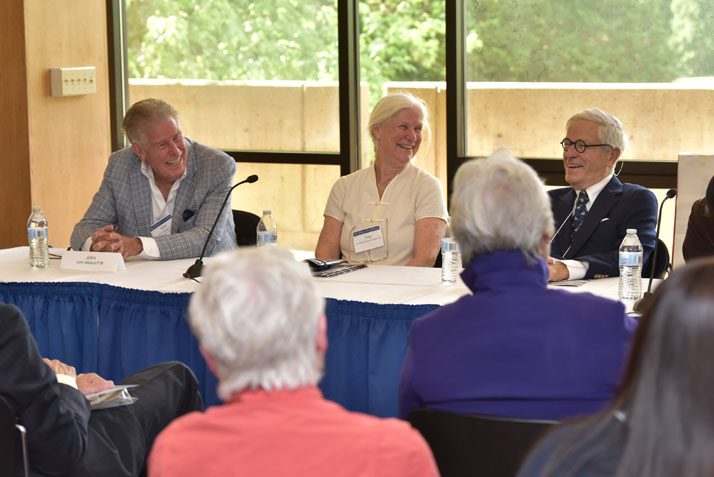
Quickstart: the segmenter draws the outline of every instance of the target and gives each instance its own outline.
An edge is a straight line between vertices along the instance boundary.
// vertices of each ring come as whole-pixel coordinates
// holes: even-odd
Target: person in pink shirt
[[[322,373],[327,342],[324,302],[319,296],[306,264],[297,262],[287,250],[264,247],[240,249],[217,256],[208,263],[201,288],[192,296],[189,308],[189,320],[207,362],[218,378],[218,394],[225,402],[202,413],[194,412],[173,421],[156,439],[149,458],[148,472],[151,477],[212,475],[229,476],[405,476],[414,477],[439,475],[429,447],[418,432],[403,421],[350,412],[323,397],[317,385]]]

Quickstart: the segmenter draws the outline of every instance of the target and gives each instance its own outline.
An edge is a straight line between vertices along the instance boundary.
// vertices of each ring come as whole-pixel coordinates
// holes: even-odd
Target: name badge
[[[358,253],[370,250],[384,246],[384,240],[381,225],[376,225],[364,229],[358,230],[352,233],[355,252]]]
[[[150,227],[150,232],[153,238],[154,237],[162,236],[166,235],[170,235],[171,231],[171,224],[172,214],[169,214],[158,221]]]
[[[60,269],[90,271],[104,271],[113,272],[125,270],[125,265],[123,257],[120,253],[106,252],[80,251],[64,251],[60,265]]]

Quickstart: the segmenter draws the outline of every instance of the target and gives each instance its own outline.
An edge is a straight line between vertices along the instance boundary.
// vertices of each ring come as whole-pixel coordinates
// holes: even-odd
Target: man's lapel
[[[178,233],[181,226],[184,222],[184,212],[190,208],[195,188],[196,174],[197,167],[194,147],[190,141],[186,140],[187,148],[187,156],[186,175],[182,180],[177,191],[174,206],[172,222],[171,233]],[[193,214],[198,213],[194,209]]]
[[[555,202],[553,211],[555,222],[555,230],[560,230],[554,239],[551,248],[553,254],[560,256],[566,251],[570,243],[570,239],[572,222],[572,215],[570,214],[573,209],[576,196],[574,189],[570,188],[568,191],[564,191],[560,198]],[[567,218],[566,222],[563,226],[562,221]]]
[[[622,183],[614,175],[612,178],[599,194],[586,215],[582,224],[574,236],[569,250],[564,258],[572,258],[577,256],[579,251],[588,241],[602,220],[608,218],[611,210],[618,201],[623,189]]]
[[[151,190],[148,183],[149,179],[142,174],[140,167],[136,167],[130,171],[129,179],[132,197],[123,198],[134,204],[134,211],[136,231],[131,230],[119,231],[122,235],[137,236],[150,236],[151,223],[153,214],[152,209],[152,197]],[[137,160],[142,160],[137,157]]]

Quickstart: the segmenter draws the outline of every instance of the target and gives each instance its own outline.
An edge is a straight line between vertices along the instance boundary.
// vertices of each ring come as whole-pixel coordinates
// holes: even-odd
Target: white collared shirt
[[[152,197],[152,226],[151,237],[136,237],[141,240],[143,251],[137,256],[144,259],[155,260],[160,258],[160,252],[156,241],[153,237],[171,234],[171,218],[175,204],[176,194],[182,179],[186,176],[186,172],[173,183],[168,195],[168,199],[164,199],[163,194],[155,183],[155,179],[153,171],[147,163],[141,160],[141,173],[148,178]],[[90,250],[92,241],[91,235],[82,245],[81,250]],[[162,226],[153,227],[163,220],[165,220]]]
[[[556,261],[565,264],[569,272],[569,280],[576,280],[584,278],[589,268],[589,262],[585,261],[571,260],[556,260]],[[600,193],[613,177],[612,173],[600,181],[585,189],[588,196],[588,201],[585,208],[589,211]],[[576,199],[573,207],[575,207],[580,190],[574,189],[576,195]]]

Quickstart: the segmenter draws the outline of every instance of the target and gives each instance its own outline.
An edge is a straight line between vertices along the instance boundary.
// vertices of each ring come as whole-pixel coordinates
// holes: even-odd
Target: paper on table
[[[583,285],[587,283],[587,280],[565,280],[561,281],[555,282],[550,282],[549,285],[555,286],[559,286],[578,287]]]

